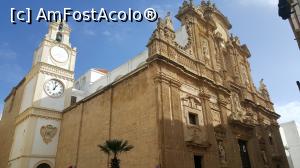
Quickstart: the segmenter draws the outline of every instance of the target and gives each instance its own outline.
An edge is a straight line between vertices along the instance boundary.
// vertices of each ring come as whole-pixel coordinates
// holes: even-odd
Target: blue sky
[[[271,97],[277,110],[282,116],[281,122],[294,119],[300,122],[300,107],[299,92],[294,81],[300,80],[298,76],[300,72],[299,66],[300,62],[299,50],[290,26],[288,22],[280,19],[277,14],[277,0],[214,0],[217,6],[229,19],[233,26],[231,32],[240,37],[241,42],[246,44],[250,50],[252,55],[250,59],[252,72],[252,76],[256,85],[261,78],[264,78],[270,92]],[[21,24],[14,25],[10,23],[10,8],[22,9],[29,7],[36,13],[40,7],[50,10],[60,10],[65,7],[70,7],[76,10],[90,10],[92,7],[97,9],[104,7],[109,10],[124,10],[131,8],[138,10],[143,10],[149,7],[155,8],[161,16],[165,15],[169,10],[175,16],[182,1],[166,0],[152,0],[154,1],[140,0],[133,1],[127,0],[119,1],[115,0],[105,1],[90,1],[68,0],[52,1],[48,0],[40,1],[23,1],[11,0],[2,2],[0,9],[1,13],[0,18],[1,22],[0,29],[0,72],[1,76],[0,81],[0,111],[2,111],[3,105],[3,100],[10,91],[13,86],[17,84],[26,73],[30,70],[34,51],[46,33],[48,24],[44,22],[40,23],[35,22],[31,25]],[[140,23],[79,23],[71,22],[69,23],[73,31],[71,37],[71,42],[73,46],[77,47],[78,51],[76,67],[76,77],[82,74],[90,68],[102,68],[110,70],[125,62],[145,49],[148,40],[156,24],[144,21]],[[175,25],[178,29],[179,23],[174,18]],[[200,3],[200,0],[195,0],[196,5]]]

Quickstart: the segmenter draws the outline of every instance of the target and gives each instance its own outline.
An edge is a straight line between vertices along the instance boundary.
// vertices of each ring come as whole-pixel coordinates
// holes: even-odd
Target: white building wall
[[[93,76],[97,73],[91,73],[94,69],[89,70],[89,71],[80,77],[75,82],[74,88],[71,95],[77,97],[77,102],[92,94],[117,80],[133,71],[141,66],[146,63],[146,61],[148,57],[148,51],[146,48],[146,50],[127,62],[121,65],[115,69],[108,73],[102,76]],[[188,41],[188,35],[185,26],[182,26],[176,33],[176,39],[175,39],[177,43],[183,46],[185,46]],[[84,78],[88,82],[82,82]],[[97,79],[95,80],[92,79]]]
[[[12,152],[10,154],[10,160],[15,159],[22,155],[23,154],[25,150],[24,145],[25,147],[26,140],[23,140],[27,137],[28,131],[27,133],[28,129],[29,119],[27,122],[23,122],[16,126],[14,140],[13,138]]]
[[[94,69],[92,69],[82,76],[78,78],[75,83],[75,86],[72,92],[72,96],[73,96],[77,97],[77,101],[79,101],[90,95],[95,92],[110,84],[124,76],[133,71],[145,63],[147,58],[148,58],[148,49],[143,52],[131,60],[108,73],[102,76],[98,76],[93,73]],[[82,78],[86,80],[86,82],[83,82]]]
[[[32,106],[33,100],[34,91],[37,78],[38,77],[35,77],[33,78],[26,84],[23,95],[21,104],[20,113],[24,112],[26,109]]]
[[[295,123],[297,122],[292,121],[290,122],[284,123],[280,125],[281,127],[280,131],[283,142],[286,148],[286,151],[289,162],[291,168],[300,168],[300,133],[299,135],[300,128],[298,124]]]
[[[60,128],[60,121],[56,120],[52,120],[41,118],[37,118],[36,124],[34,132],[34,143],[32,147],[32,154],[35,155],[43,155],[54,156],[56,155],[58,140]],[[48,143],[49,144],[44,143],[42,137],[40,133],[40,129],[42,126],[46,126],[47,125],[51,125],[57,128],[57,130],[56,134],[52,139],[52,141]]]

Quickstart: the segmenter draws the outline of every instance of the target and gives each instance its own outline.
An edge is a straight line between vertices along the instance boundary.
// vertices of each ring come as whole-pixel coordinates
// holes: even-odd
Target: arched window
[[[37,168],[51,168],[49,164],[45,163],[42,163],[38,165]]]
[[[63,33],[59,32],[56,34],[56,41],[61,42],[62,40],[62,34]]]
[[[61,31],[62,31],[63,27],[63,23],[61,22],[59,25],[58,30]]]

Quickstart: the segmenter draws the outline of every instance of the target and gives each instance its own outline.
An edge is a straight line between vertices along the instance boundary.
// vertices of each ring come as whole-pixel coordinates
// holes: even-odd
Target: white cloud
[[[93,30],[93,29],[86,26],[84,28],[84,32],[83,30],[84,34],[91,36],[95,36],[98,34],[94,31],[96,30]]]
[[[107,38],[108,40],[113,41],[123,41],[124,37],[127,33],[125,33],[129,31],[130,30],[126,30],[122,29],[124,30],[112,31],[106,30],[101,33],[101,34]]]
[[[300,123],[300,103],[299,101],[295,101],[284,105],[279,106],[275,105],[276,112],[281,115],[281,118],[279,119],[279,123],[290,122],[288,121],[293,121],[293,120],[299,123]]]
[[[81,28],[83,31],[82,31],[85,35],[92,36],[96,36],[97,34],[95,27],[91,24],[90,23],[87,23],[83,24]]]
[[[3,43],[1,44],[0,45],[0,59],[3,60],[15,60],[17,55],[15,51],[14,51],[9,48],[9,44],[7,43]]]
[[[105,30],[105,31],[101,33],[105,36],[111,36],[111,32],[110,32],[107,30]]]
[[[234,0],[236,1],[240,4],[243,5],[248,6],[252,5],[250,6],[260,6],[269,7],[273,7],[277,5],[278,4],[278,0]]]
[[[11,59],[9,60],[14,59],[16,59],[16,53],[13,51],[9,49],[4,49],[0,48],[0,59]]]
[[[179,8],[177,7],[182,5],[179,3],[175,4],[171,4],[159,5],[153,5],[150,7],[154,8],[157,13],[158,13],[159,17],[163,18],[164,17],[166,16],[168,12],[171,12],[172,16],[173,15],[177,14],[178,9]]]
[[[3,64],[1,65],[0,66],[0,74],[2,74],[0,80],[2,82],[10,83],[11,84],[15,84],[19,81],[21,80],[25,73],[24,71],[19,65],[15,64]]]
[[[84,32],[86,35],[95,36],[96,34],[96,32],[92,30],[86,29],[85,28]]]

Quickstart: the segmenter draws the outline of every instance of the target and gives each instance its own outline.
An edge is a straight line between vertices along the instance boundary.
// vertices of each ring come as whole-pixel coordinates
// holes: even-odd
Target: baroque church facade
[[[258,89],[253,85],[249,62],[250,53],[246,45],[240,44],[239,38],[229,34],[231,25],[226,17],[209,1],[196,5],[192,2],[184,1],[176,17],[181,23],[181,28],[175,32],[170,15],[158,20],[157,25],[147,45],[147,50],[111,72],[99,69],[92,69],[78,79],[74,80],[74,69],[76,57],[76,48],[72,48],[70,41],[70,29],[66,22],[55,22],[51,23],[47,34],[35,52],[32,69],[7,97],[0,125],[0,168],[85,168],[108,167],[109,158],[96,147],[106,140],[115,138],[128,140],[135,148],[128,153],[121,155],[121,166],[127,168],[289,168],[279,131],[277,120],[280,116],[275,113],[266,85],[261,81]]]

